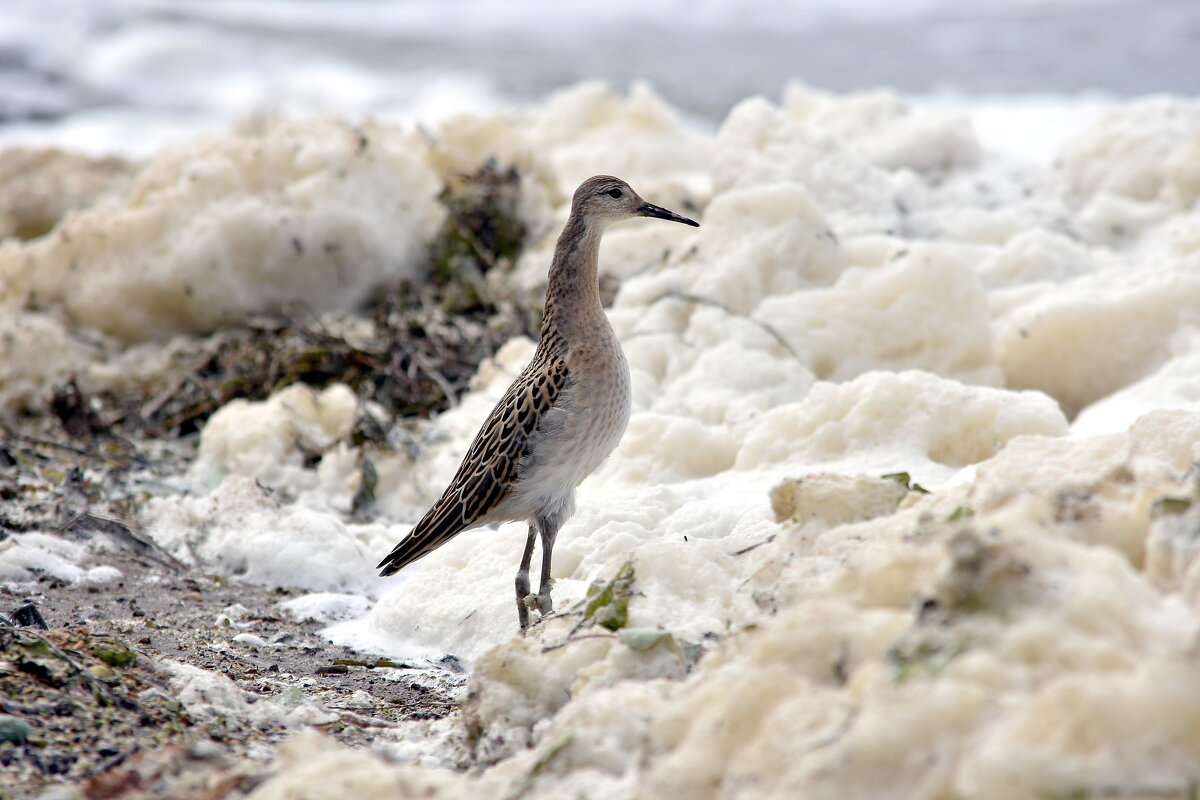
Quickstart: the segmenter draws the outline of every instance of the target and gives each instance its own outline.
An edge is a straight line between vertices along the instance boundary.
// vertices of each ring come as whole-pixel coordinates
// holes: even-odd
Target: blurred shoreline
[[[887,87],[913,97],[999,100],[1032,96],[1095,100],[1159,93],[1200,94],[1200,4],[1179,0],[1009,0],[987,4],[935,0],[784,3],[764,0],[741,5],[665,2],[651,7],[622,1],[597,9],[560,7],[542,0],[517,6],[477,0],[452,4],[391,0],[285,0],[198,2],[181,0],[12,0],[0,18],[0,143],[45,144],[90,152],[137,154],[254,116],[414,119],[433,122],[463,111],[483,113],[529,102],[580,80],[601,79],[621,90],[635,80],[645,80],[700,127],[716,125],[739,100],[759,94],[775,100],[789,79],[838,93]]]

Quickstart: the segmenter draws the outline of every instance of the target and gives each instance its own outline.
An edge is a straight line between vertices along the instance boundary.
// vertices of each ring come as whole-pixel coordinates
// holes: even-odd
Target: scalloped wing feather
[[[510,495],[519,478],[519,465],[528,453],[530,440],[546,414],[560,398],[567,387],[569,372],[564,357],[539,350],[532,361],[509,388],[480,429],[448,488],[411,531],[378,565],[381,576],[390,575],[439,547],[459,533],[483,523]]]

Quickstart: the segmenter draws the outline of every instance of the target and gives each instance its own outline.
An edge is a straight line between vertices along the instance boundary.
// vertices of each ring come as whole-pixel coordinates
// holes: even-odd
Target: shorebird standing
[[[569,219],[557,243],[550,270],[540,341],[532,360],[509,388],[477,434],[448,488],[406,537],[378,564],[384,577],[431,552],[462,531],[494,523],[525,520],[530,527],[515,582],[518,617],[522,633],[529,627],[529,609],[535,605],[543,616],[552,612],[551,556],[558,530],[574,511],[575,487],[601,464],[623,436],[630,415],[631,387],[627,361],[601,305],[598,278],[598,248],[604,230],[612,223],[639,216],[661,218],[697,227],[699,223],[642,200],[625,181],[610,176],[597,176],[584,181],[574,194]],[[539,594],[530,596],[529,570],[535,539],[543,542]]]

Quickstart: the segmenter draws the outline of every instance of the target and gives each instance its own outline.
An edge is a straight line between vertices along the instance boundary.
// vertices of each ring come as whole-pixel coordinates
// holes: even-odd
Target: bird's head
[[[595,176],[583,182],[573,195],[572,214],[578,214],[590,224],[598,223],[603,226],[619,221],[639,216],[670,220],[699,228],[699,223],[656,205],[646,202],[623,180],[610,176]]]

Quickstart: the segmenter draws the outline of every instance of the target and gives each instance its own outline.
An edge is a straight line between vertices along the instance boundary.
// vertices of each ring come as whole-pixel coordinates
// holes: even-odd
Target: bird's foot
[[[554,610],[551,594],[555,581],[548,576],[544,576],[536,596],[537,608],[543,617],[552,614]]]
[[[522,634],[528,627],[528,614],[531,609],[539,612],[540,617],[534,624],[549,616],[554,615],[553,603],[549,591],[544,591],[537,594],[529,594],[525,596],[519,607],[519,617],[522,624]]]
[[[521,635],[524,636],[529,626],[529,610],[531,607],[528,602],[528,596],[522,597],[518,595],[517,602],[517,606],[519,626]]]

